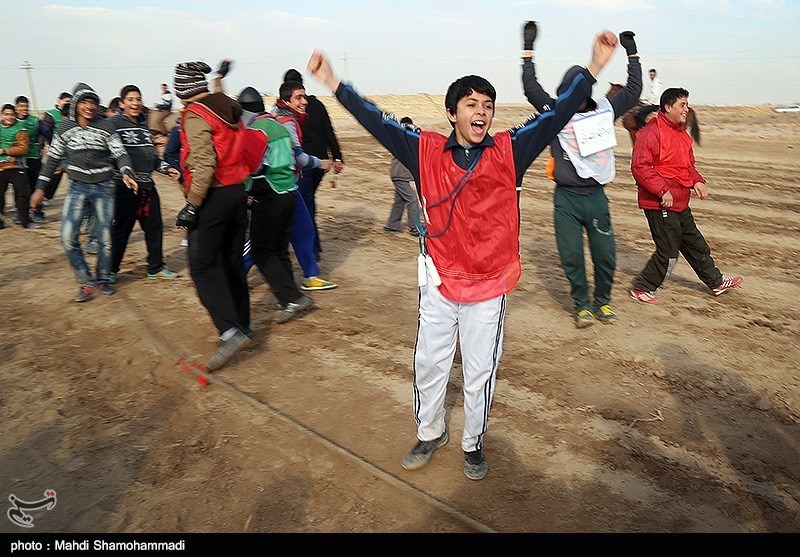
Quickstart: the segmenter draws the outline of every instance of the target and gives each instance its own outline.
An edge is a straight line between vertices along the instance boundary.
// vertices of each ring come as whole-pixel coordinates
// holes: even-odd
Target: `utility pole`
[[[33,67],[27,59],[20,68],[26,70],[29,86],[31,92],[32,112],[34,114],[38,114],[38,107],[36,99],[35,90],[32,77],[32,73]]]

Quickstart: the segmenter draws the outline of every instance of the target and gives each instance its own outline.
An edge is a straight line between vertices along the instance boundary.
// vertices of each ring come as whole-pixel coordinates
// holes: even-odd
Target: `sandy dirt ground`
[[[630,144],[620,128],[616,180],[607,187],[617,239],[618,263],[613,304],[620,317],[617,325],[575,329],[566,281],[558,261],[552,225],[552,185],[544,176],[545,152],[528,171],[521,201],[523,278],[509,297],[505,345],[485,446],[490,472],[482,482],[464,478],[459,440],[463,421],[460,366],[454,366],[446,404],[452,440],[421,471],[405,472],[399,461],[415,441],[411,379],[417,315],[416,240],[382,232],[392,199],[388,153],[327,98],[347,164],[334,186],[327,175],[317,195],[325,276],[339,283],[339,289],[313,294],[318,310],[289,324],[276,325],[272,294],[255,269],[250,276],[254,342],[203,386],[176,362],[182,357],[204,362],[213,354],[216,333],[196,295],[173,218],[184,202],[169,180],[160,180],[166,263],[182,277],[172,282],[147,280],[142,232],[134,230],[115,295],[80,304],[71,301],[77,288],[58,239],[64,186],[47,209],[49,222],[35,231],[10,226],[0,232],[0,497],[36,501],[47,488],[57,491],[57,506],[30,512],[38,532],[211,532],[362,533],[385,532],[670,532],[800,532],[800,324],[793,300],[800,299],[800,201],[800,114],[775,114],[770,107],[696,107],[703,136],[695,155],[712,193],[707,201],[692,200],[695,216],[723,273],[744,275],[743,287],[712,297],[681,259],[657,307],[630,301],[626,290],[654,249],[629,171]],[[440,96],[376,97],[383,108],[412,116],[418,125],[447,132]],[[521,105],[500,105],[494,131],[520,123],[531,109]],[[0,532],[24,531],[3,516]]]

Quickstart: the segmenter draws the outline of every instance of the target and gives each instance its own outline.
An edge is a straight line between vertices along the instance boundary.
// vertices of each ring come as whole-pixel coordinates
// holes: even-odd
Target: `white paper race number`
[[[581,118],[576,118],[572,121],[575,136],[578,146],[580,155],[585,157],[607,149],[613,148],[617,145],[614,124],[613,114],[611,110],[603,110]]]

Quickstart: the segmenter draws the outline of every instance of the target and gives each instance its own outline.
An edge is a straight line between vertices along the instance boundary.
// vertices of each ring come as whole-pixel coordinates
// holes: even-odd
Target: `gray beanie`
[[[201,93],[209,92],[209,87],[205,75],[212,71],[211,67],[203,61],[191,61],[177,64],[175,68],[174,81],[174,87],[176,96],[180,99],[185,99],[193,97]]]

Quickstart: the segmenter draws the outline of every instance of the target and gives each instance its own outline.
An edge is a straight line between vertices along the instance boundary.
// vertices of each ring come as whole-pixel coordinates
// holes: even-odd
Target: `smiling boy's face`
[[[448,119],[453,122],[456,139],[461,145],[476,145],[482,142],[488,133],[493,120],[495,103],[489,96],[473,91],[458,101],[455,114],[448,112]]]
[[[3,125],[10,126],[14,124],[17,120],[15,110],[12,108],[7,108],[2,111],[2,115],[0,119]]]

